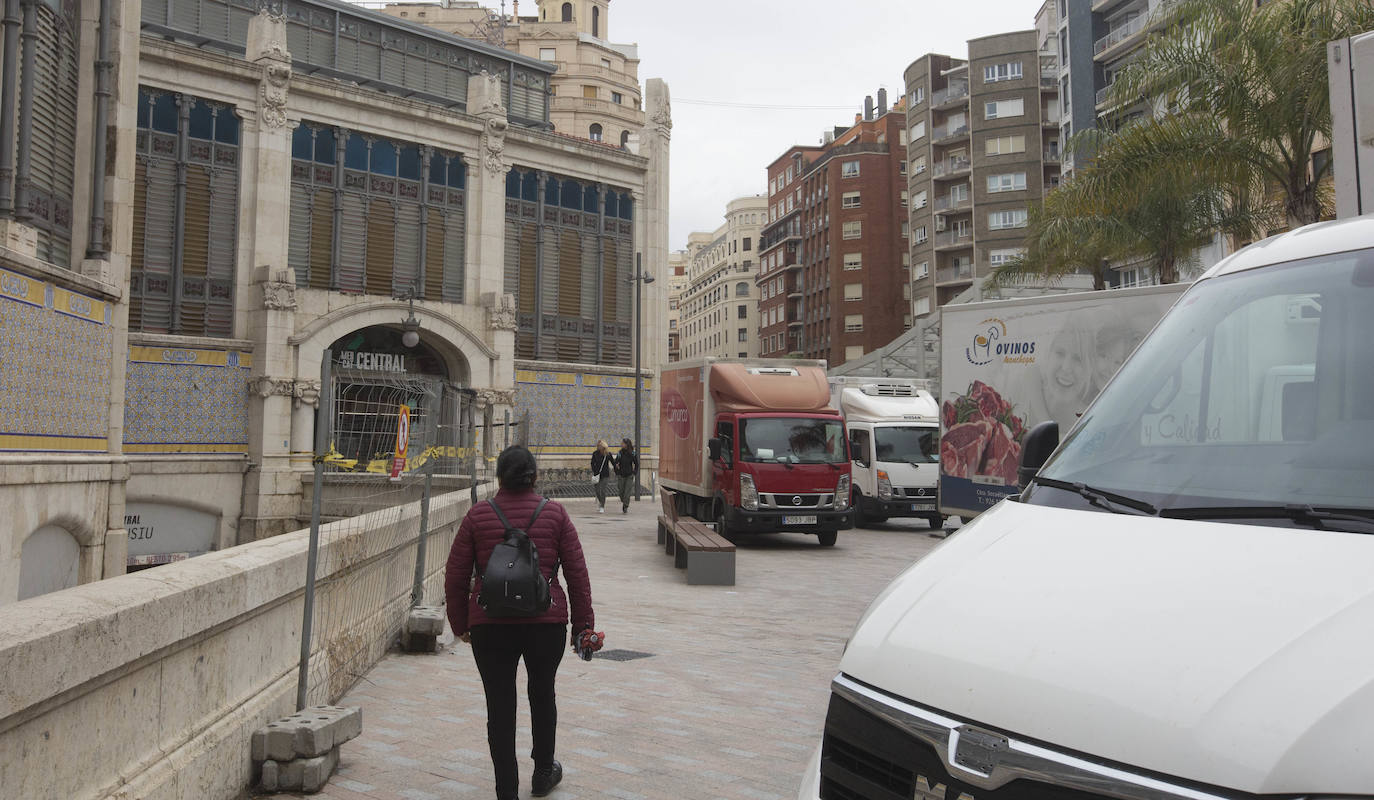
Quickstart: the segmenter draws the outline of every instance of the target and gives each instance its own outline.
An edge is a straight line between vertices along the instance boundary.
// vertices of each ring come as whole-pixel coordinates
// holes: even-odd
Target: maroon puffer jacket
[[[551,602],[549,609],[540,617],[488,618],[476,603],[481,581],[473,587],[473,579],[485,566],[495,546],[503,540],[505,528],[487,501],[478,502],[465,516],[454,541],[446,564],[445,591],[448,618],[454,635],[466,634],[475,624],[569,623],[569,599],[554,573],[556,563],[566,578],[572,607],[572,632],[594,627],[594,616],[588,572],[577,533],[564,507],[555,501],[549,501],[532,527],[525,528],[542,497],[531,490],[513,491],[501,489],[494,499],[512,526],[524,529],[538,549],[541,571],[549,579]]]

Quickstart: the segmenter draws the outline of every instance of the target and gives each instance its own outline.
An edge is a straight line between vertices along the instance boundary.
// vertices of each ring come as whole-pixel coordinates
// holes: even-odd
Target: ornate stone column
[[[293,383],[293,407],[291,427],[291,463],[294,471],[303,472],[312,468],[312,462],[314,446],[313,436],[315,415],[320,403],[321,385],[319,380],[296,379]]]
[[[244,156],[254,178],[244,183],[245,222],[250,234],[249,290],[239,296],[247,310],[245,337],[254,341],[253,375],[249,400],[249,455],[255,467],[246,475],[244,505],[239,534],[240,543],[294,530],[301,503],[301,482],[291,463],[292,441],[302,435],[292,428],[304,421],[292,411],[295,398],[295,355],[287,341],[294,332],[295,276],[288,263],[292,121],[287,113],[292,58],[286,49],[286,19],[265,9],[249,22],[245,57],[260,69],[256,126],[243,137],[253,150]]]
[[[469,182],[469,206],[467,264],[467,297],[472,298],[503,291],[505,267],[504,239],[505,229],[505,181],[511,167],[506,158],[505,139],[508,126],[507,111],[502,102],[503,93],[500,78],[484,71],[469,82],[468,107],[469,113],[479,118],[483,124],[478,153],[464,156]]]
[[[672,122],[669,88],[662,79],[648,79],[645,93],[647,123],[641,135],[641,152],[649,161],[643,197],[635,196],[637,226],[635,240],[643,255],[643,268],[656,278],[655,282],[641,287],[644,291],[643,368],[655,376],[646,394],[645,437],[652,445],[644,466],[656,469],[659,450],[657,439],[660,390],[657,374],[667,360],[666,300],[668,281],[666,271],[668,255],[669,163]]]

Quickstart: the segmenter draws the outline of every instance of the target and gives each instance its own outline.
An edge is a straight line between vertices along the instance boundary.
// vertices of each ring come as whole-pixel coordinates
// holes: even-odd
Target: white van
[[[852,498],[857,528],[894,518],[924,518],[932,528],[941,527],[946,519],[938,510],[939,454],[940,449],[939,408],[926,380],[848,376],[830,376],[831,405],[839,409],[845,419],[851,451]]]
[[[1220,262],[1184,294],[1059,443],[1055,423],[1043,423],[1026,436],[1022,477],[1028,488],[976,518],[881,591],[845,645],[822,738],[800,791],[802,799],[1007,800],[1014,798],[1345,798],[1374,796],[1374,216],[1309,226],[1253,245]]]

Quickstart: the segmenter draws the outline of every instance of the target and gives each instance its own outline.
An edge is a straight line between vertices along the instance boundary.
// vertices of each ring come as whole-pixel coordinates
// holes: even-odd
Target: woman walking
[[[562,778],[562,765],[554,758],[556,722],[555,677],[568,637],[567,625],[571,618],[574,644],[581,633],[595,625],[589,578],[578,535],[564,507],[535,494],[537,463],[527,448],[516,444],[501,453],[496,464],[499,489],[492,501],[475,504],[462,521],[447,562],[445,584],[448,617],[455,635],[472,646],[474,660],[483,682],[488,716],[487,732],[498,800],[514,800],[518,797],[519,771],[515,748],[516,718],[516,676],[518,663],[523,657],[528,678],[527,690],[530,709],[534,767],[530,795],[543,798]],[[493,502],[514,527],[524,529],[538,553],[540,570],[549,583],[551,605],[540,616],[489,618],[478,604],[482,570],[496,545],[504,540],[506,527],[499,518]],[[555,575],[560,564],[569,587],[566,596]]]
[[[615,464],[615,457],[609,450],[608,443],[604,440],[598,440],[596,448],[591,457],[591,468],[595,483],[595,493],[598,504],[598,513],[604,514],[604,506],[606,499],[610,492],[612,479],[612,470]]]
[[[622,441],[622,446],[615,458],[614,462],[623,514],[628,512],[629,503],[637,481],[639,464],[634,445],[631,439],[625,437]]]

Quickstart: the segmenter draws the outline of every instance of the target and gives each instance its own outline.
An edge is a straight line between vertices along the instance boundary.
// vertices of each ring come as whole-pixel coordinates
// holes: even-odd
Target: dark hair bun
[[[511,445],[498,456],[496,469],[499,486],[506,489],[527,489],[533,487],[537,473],[537,464],[534,456],[524,445]]]

